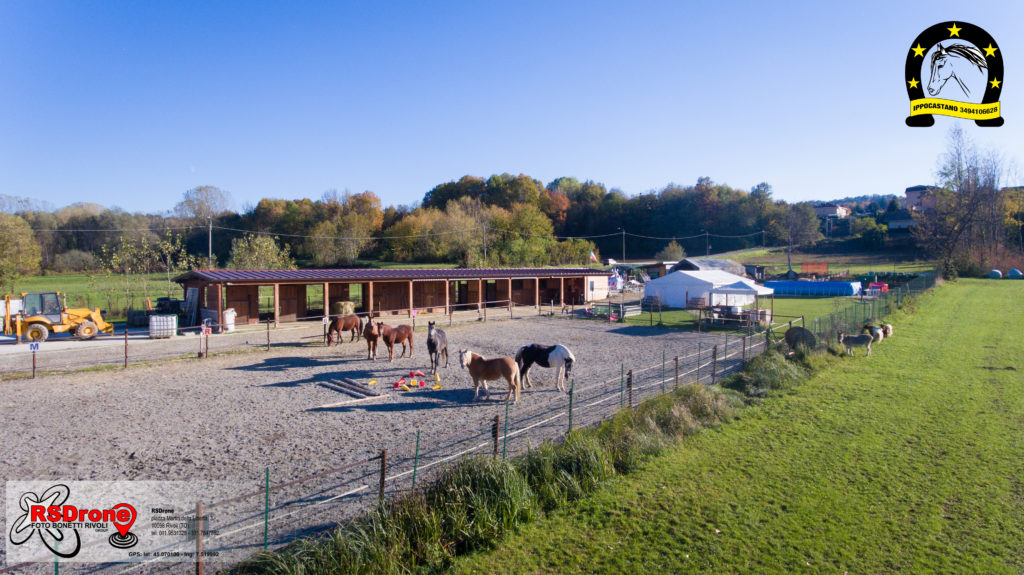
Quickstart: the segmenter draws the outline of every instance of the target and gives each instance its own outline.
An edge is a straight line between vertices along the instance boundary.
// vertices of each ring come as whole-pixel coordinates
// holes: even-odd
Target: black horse
[[[572,353],[565,347],[561,345],[547,346],[536,344],[530,344],[519,349],[515,358],[520,370],[521,379],[524,387],[528,387],[531,385],[528,374],[530,368],[534,364],[547,368],[557,368],[556,385],[557,389],[565,392],[564,381],[568,379],[575,359]]]
[[[445,368],[448,369],[448,357],[446,333],[442,330],[435,328],[435,322],[431,321],[428,324],[428,333],[427,344],[428,354],[430,357],[432,374],[436,374],[438,369],[441,355],[443,353],[445,361]]]

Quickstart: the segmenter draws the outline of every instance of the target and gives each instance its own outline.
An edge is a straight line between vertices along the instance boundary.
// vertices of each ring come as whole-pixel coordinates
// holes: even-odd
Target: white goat
[[[872,336],[867,334],[853,335],[847,335],[840,331],[838,334],[838,343],[845,346],[848,354],[853,355],[853,351],[852,348],[856,346],[862,346],[866,348],[868,357],[871,353],[871,344],[873,340]]]
[[[884,339],[885,335],[883,328],[869,325],[865,325],[863,329],[870,334],[874,342],[880,342]]]

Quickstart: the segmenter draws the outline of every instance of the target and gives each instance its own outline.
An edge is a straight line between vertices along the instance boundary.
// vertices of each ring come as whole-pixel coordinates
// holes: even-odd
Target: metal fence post
[[[203,571],[203,556],[202,533],[202,502],[197,500],[196,507],[195,532],[196,540],[196,575],[202,575]]]
[[[662,393],[666,392],[665,391],[665,380],[666,358],[666,353],[663,349],[663,357],[661,375],[661,385]]]
[[[492,425],[493,451],[492,459],[496,460],[498,453],[499,434],[500,426],[500,418],[499,414],[494,416],[494,421]]]
[[[630,409],[634,408],[633,407],[633,374],[632,369],[628,371],[627,378],[628,400]]]
[[[264,525],[264,551],[267,551],[268,547],[269,512],[270,482],[269,467],[266,468],[265,483],[265,502]]]
[[[699,385],[700,381],[701,360],[702,350],[702,342],[698,342],[698,349],[696,371],[696,381]]]
[[[379,495],[378,504],[382,504],[384,500],[386,473],[387,449],[382,449],[380,456],[380,467],[379,490]]]
[[[124,367],[127,368],[128,362],[128,325],[126,320],[124,335]]]
[[[421,432],[418,428],[416,436],[416,445],[414,457],[414,467],[412,477],[412,489],[415,489],[417,471],[418,469],[418,459],[420,443],[420,436]]]
[[[624,362],[620,362],[620,409],[624,404],[625,378]]]
[[[678,389],[679,383],[679,357],[675,355],[674,362],[674,389]]]
[[[37,353],[34,349],[32,352],[32,378],[35,379],[36,377],[37,357]]]
[[[571,382],[569,393],[569,416],[568,431],[571,432],[573,425],[573,411],[574,389],[574,377]]]
[[[509,405],[510,401],[506,399],[506,409],[504,425],[504,432],[502,454],[503,460],[505,460],[507,456],[507,441],[508,437]]]
[[[747,336],[743,336],[742,339],[742,344],[741,342],[742,347],[741,366],[745,366],[746,362],[747,354]]]
[[[270,330],[270,320],[268,319],[266,326],[266,333],[267,349],[268,353],[271,349]]]
[[[714,386],[716,382],[717,369],[718,353],[718,348],[717,344],[713,347],[712,370],[712,378],[711,382]]]

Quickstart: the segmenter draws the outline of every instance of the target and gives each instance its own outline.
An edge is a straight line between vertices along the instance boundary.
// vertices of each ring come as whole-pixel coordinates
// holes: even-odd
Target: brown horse
[[[327,335],[327,346],[335,345],[335,339],[340,345],[342,333],[348,331],[352,333],[350,342],[358,339],[360,333],[363,329],[363,321],[358,315],[352,314],[335,317],[329,325]]]
[[[459,350],[460,363],[462,367],[468,369],[473,380],[474,388],[474,400],[478,398],[481,382],[488,397],[490,393],[486,382],[504,379],[509,383],[509,390],[505,401],[511,399],[514,390],[516,403],[519,397],[520,377],[518,366],[513,358],[505,357],[487,359],[468,350]]]
[[[368,355],[367,359],[371,359],[376,360],[377,347],[380,334],[377,323],[373,322],[371,317],[365,324],[363,331],[363,336],[367,343],[368,349]]]
[[[393,361],[394,357],[394,346],[400,343],[403,347],[402,355],[399,357],[404,357],[406,352],[406,341],[408,341],[409,357],[413,357],[413,330],[411,326],[407,325],[400,325],[396,327],[392,327],[387,325],[382,322],[378,322],[378,330],[380,334],[380,338],[384,341],[389,353],[389,361]]]

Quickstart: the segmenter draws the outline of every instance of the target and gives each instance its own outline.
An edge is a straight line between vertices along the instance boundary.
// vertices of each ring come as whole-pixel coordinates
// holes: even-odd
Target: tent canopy
[[[724,286],[713,288],[709,293],[714,294],[747,295],[763,296],[774,295],[773,289],[758,285],[752,282],[745,281],[740,281]]]
[[[768,295],[772,290],[762,293],[765,289],[740,276],[723,271],[714,270],[710,271],[676,271],[645,283],[644,293],[645,297],[658,297],[663,306],[685,308],[689,299],[701,298],[713,305],[725,305],[727,297],[729,305],[745,305],[754,303],[757,295]],[[728,286],[738,291],[723,292],[718,290]]]

